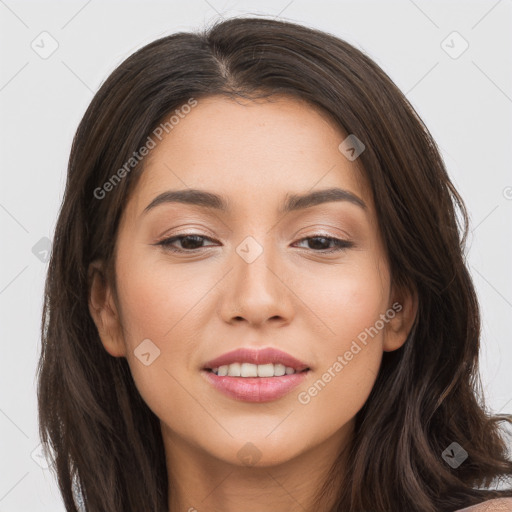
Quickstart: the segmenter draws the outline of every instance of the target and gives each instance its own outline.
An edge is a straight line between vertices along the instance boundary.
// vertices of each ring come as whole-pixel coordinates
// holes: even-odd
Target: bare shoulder
[[[493,499],[467,508],[461,509],[456,512],[512,512],[512,498],[500,498],[498,499]]]

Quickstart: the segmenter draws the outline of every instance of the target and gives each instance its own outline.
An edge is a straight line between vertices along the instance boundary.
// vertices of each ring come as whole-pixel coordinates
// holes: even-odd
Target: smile
[[[307,364],[286,353],[276,349],[269,347],[263,349],[241,348],[224,354],[204,364],[201,373],[207,381],[213,388],[232,399],[249,402],[266,402],[273,401],[285,396],[305,380],[311,369]]]
[[[242,377],[264,377],[262,378],[277,377],[298,373],[294,368],[280,364],[271,364],[273,363],[255,365],[257,364],[235,362],[228,365],[224,365],[210,369],[213,373],[219,376]],[[305,369],[301,371],[308,371]]]

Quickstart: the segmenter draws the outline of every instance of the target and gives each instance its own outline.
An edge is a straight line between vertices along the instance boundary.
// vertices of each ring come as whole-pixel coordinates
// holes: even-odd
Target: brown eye
[[[348,248],[352,247],[354,245],[351,241],[343,240],[333,237],[328,237],[320,235],[304,238],[300,240],[299,239],[299,243],[306,241],[310,247],[305,247],[316,252],[320,252],[327,253],[341,251]]]
[[[209,238],[198,234],[188,234],[184,235],[179,235],[168,238],[161,241],[156,244],[163,246],[167,250],[174,252],[192,252],[197,250],[203,248],[202,243],[207,240],[211,241],[213,240]],[[176,247],[174,242],[179,242],[181,245],[181,247]]]

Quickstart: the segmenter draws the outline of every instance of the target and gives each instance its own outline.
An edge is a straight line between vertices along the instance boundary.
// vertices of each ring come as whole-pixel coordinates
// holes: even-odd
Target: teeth
[[[287,369],[284,365],[280,364],[275,364],[274,367],[274,376],[281,376],[285,374]],[[295,373],[295,370],[292,368],[288,367],[288,370],[291,370],[290,374],[291,373]]]
[[[257,371],[258,377],[272,377],[276,374],[276,370],[274,366],[274,364],[268,363],[270,364],[258,365],[257,367]]]
[[[233,363],[229,365],[228,366],[228,370],[227,375],[229,376],[233,376],[237,377],[241,376],[241,367],[240,363]]]
[[[245,377],[270,377],[288,375],[296,373],[294,369],[281,364],[273,364],[271,363],[259,365],[248,363],[240,363],[236,362],[229,365],[224,365],[212,369],[212,372],[220,376]]]

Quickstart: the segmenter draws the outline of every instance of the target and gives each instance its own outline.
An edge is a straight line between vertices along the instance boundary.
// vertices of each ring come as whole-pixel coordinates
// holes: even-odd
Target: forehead
[[[198,188],[233,197],[234,202],[244,199],[258,202],[272,200],[282,202],[282,196],[291,193],[302,193],[318,188],[341,187],[361,197],[365,195],[364,184],[357,161],[351,163],[337,148],[347,135],[323,110],[302,100],[286,96],[277,96],[262,100],[233,100],[219,95],[198,100],[197,105],[165,134],[146,158],[142,175],[134,193],[137,212],[141,212],[156,195],[170,189]]]

